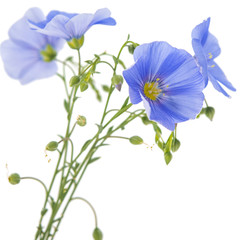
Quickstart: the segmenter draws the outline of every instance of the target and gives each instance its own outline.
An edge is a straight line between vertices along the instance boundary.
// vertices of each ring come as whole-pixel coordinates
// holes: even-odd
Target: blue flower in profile
[[[49,77],[53,75],[57,72],[57,67],[56,62],[52,60],[56,57],[57,51],[61,49],[64,43],[64,41],[58,38],[45,36],[30,29],[28,22],[28,18],[41,21],[45,19],[43,14],[40,9],[36,8],[31,8],[25,13],[24,17],[17,21],[10,29],[8,33],[10,39],[3,42],[0,48],[5,70],[10,77],[20,80],[21,84],[26,84],[34,80]]]
[[[55,10],[50,12],[47,17],[45,21],[34,21],[30,19],[30,26],[38,32],[45,34],[49,36],[59,37],[65,39],[69,43],[73,45],[76,44],[76,40],[79,40],[81,46],[83,43],[83,36],[89,28],[96,24],[111,25],[115,25],[116,21],[110,17],[111,13],[107,8],[96,10],[95,14],[81,13],[83,14],[73,14],[64,12],[56,11]]]
[[[194,59],[190,54],[183,50],[177,49],[164,42],[152,42],[154,43],[144,44],[137,47],[134,52],[134,56],[135,64],[130,68],[122,72],[124,77],[129,86],[129,93],[130,99],[133,104],[137,104],[142,101],[143,101],[149,119],[158,122],[173,132],[176,123],[183,122],[190,119],[194,119],[201,110],[203,104],[204,96],[202,92],[204,88],[204,81],[199,69]]]
[[[214,36],[209,32],[210,18],[208,19],[195,27],[192,32],[192,44],[195,54],[196,59],[198,63],[202,69],[202,73],[204,77],[205,81],[205,86],[207,86],[209,80],[211,81],[215,89],[224,94],[225,96],[230,97],[220,84],[220,83],[232,91],[237,91],[227,79],[225,75],[221,69],[214,60],[220,54],[221,50],[219,46],[218,41],[215,36]]]

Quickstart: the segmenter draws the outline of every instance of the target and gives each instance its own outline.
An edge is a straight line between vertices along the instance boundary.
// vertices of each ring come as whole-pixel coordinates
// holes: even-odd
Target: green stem
[[[97,220],[97,216],[96,212],[94,208],[91,204],[90,202],[85,199],[81,197],[75,197],[71,199],[71,201],[75,200],[79,200],[83,201],[88,204],[92,211],[94,215],[95,221],[95,228],[97,228],[98,224]]]
[[[34,180],[38,182],[44,187],[46,193],[46,195],[48,191],[46,187],[46,186],[41,180],[34,177],[22,177],[19,179],[23,179],[21,180],[25,179],[29,179]]]
[[[204,100],[207,107],[208,107],[208,102],[207,104],[206,97]]]

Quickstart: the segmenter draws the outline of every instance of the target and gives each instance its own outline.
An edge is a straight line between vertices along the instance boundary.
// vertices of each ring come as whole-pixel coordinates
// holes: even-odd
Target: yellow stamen
[[[162,90],[158,88],[158,83],[156,82],[147,82],[146,84],[145,82],[144,89],[144,94],[149,98],[152,100],[156,100],[158,96],[162,91]]]
[[[209,55],[209,59],[213,58],[213,57],[212,53],[208,53]]]

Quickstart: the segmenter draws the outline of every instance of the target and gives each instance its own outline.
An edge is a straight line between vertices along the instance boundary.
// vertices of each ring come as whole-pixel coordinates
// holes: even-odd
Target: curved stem
[[[64,61],[58,60],[60,59],[56,59],[56,61],[66,66],[72,71],[73,75],[76,75],[74,69],[70,66],[72,65],[70,65]]]
[[[23,179],[21,180],[25,179],[29,179],[34,180],[38,182],[44,187],[46,193],[46,195],[48,191],[46,187],[46,186],[41,180],[34,177],[22,177],[19,179]]]
[[[98,224],[97,220],[97,216],[96,212],[94,208],[91,204],[90,202],[85,199],[81,197],[75,197],[71,199],[72,201],[75,200],[79,200],[83,201],[88,204],[91,209],[93,212],[95,219],[95,228],[97,228]]]

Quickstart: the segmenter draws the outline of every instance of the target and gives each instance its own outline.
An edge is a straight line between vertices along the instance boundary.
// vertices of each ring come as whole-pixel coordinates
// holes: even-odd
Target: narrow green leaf
[[[91,159],[90,159],[88,163],[89,164],[90,164],[100,159],[102,157],[96,157]]]
[[[92,141],[91,139],[90,139],[86,141],[82,147],[81,152],[85,151]]]

